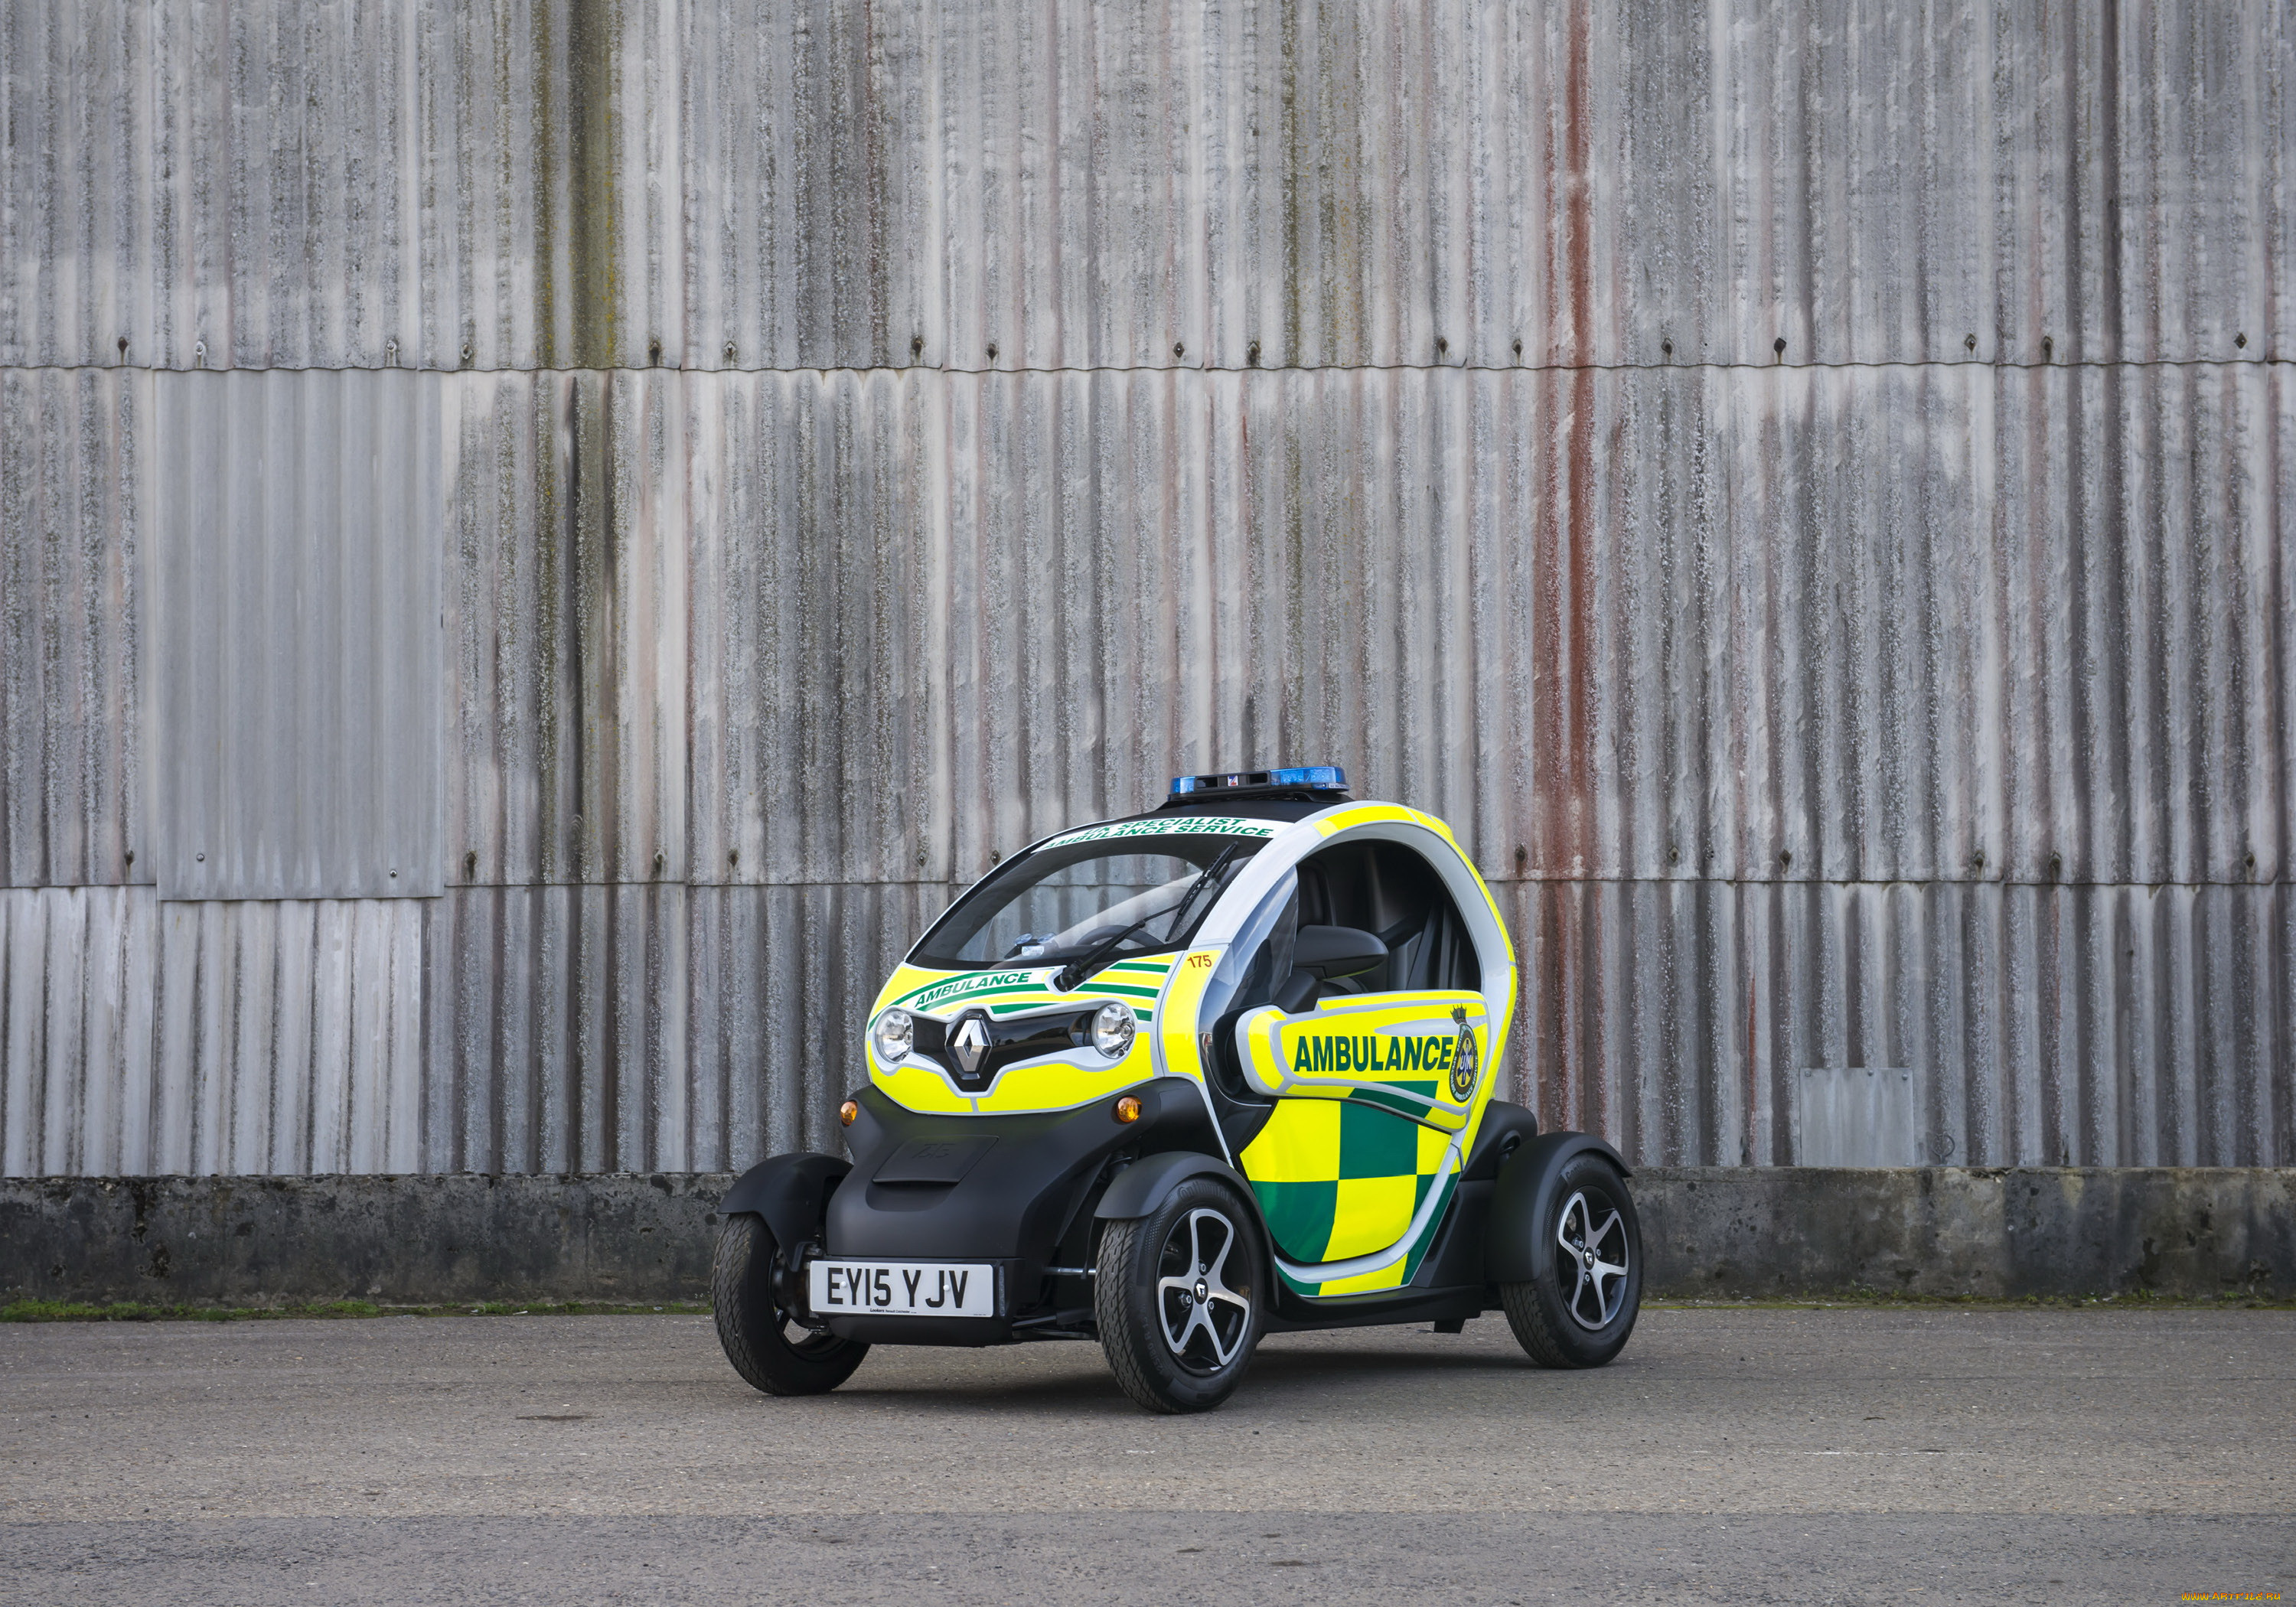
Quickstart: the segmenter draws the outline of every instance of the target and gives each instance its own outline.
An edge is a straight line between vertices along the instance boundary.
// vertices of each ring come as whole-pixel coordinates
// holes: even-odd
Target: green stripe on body
[[[1022,1002],[1013,1004],[987,1005],[988,1012],[993,1016],[1001,1017],[1029,1011],[1040,1011],[1044,1008],[1039,1002]],[[1154,1011],[1135,1007],[1134,1013],[1136,1020],[1144,1023],[1153,1019]]]
[[[933,1004],[916,1007],[931,1010],[942,1004],[994,996],[1007,996],[1016,994],[1046,994],[1052,991],[1043,982],[1031,980],[1015,980],[1000,982],[972,981],[967,979],[945,978],[910,990],[892,1003],[905,1006],[936,990],[946,990],[946,997],[935,1001]]]
[[[968,1007],[992,999],[1007,999],[1016,996],[1060,996],[1045,982],[1032,980],[988,984],[972,983],[964,978],[943,978],[912,989],[892,1002],[908,1007],[926,995],[946,989],[945,996],[926,1005],[913,1006],[931,1011],[961,1004]],[[1160,994],[1160,984],[1168,975],[1176,959],[1114,962],[1095,975],[1114,972],[1139,976],[1144,982],[1153,978],[1156,987],[1111,980],[1090,991],[1120,993],[1153,999]]]

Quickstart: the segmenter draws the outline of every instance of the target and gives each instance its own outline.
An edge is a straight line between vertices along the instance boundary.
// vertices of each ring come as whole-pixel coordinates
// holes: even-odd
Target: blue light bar
[[[1347,783],[1343,770],[1337,766],[1283,767],[1261,772],[1243,772],[1174,777],[1169,791],[1174,797],[1245,789],[1300,788],[1319,791],[1345,791]]]

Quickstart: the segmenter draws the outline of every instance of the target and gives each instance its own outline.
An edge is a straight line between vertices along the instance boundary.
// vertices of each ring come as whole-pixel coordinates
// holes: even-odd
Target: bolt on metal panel
[[[1798,1070],[1792,1081],[1792,1152],[1795,1164],[1812,1167],[1902,1168],[1919,1165],[1936,1157],[1925,1153],[1917,1136],[1917,1115],[1913,1071],[1908,1068],[1814,1067]]]

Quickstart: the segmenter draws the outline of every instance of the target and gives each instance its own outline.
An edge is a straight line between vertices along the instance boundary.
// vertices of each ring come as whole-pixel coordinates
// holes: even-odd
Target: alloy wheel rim
[[[1196,1207],[1175,1222],[1160,1250],[1159,1271],[1154,1294],[1160,1329],[1169,1352],[1188,1370],[1201,1373],[1217,1373],[1230,1365],[1241,1351],[1250,1324],[1250,1287],[1229,1283],[1229,1264],[1237,1246],[1238,1232],[1232,1219],[1218,1209]]]
[[[1617,1317],[1625,1296],[1630,1255],[1623,1214],[1605,1198],[1581,1191],[1573,1193],[1564,1204],[1557,1227],[1557,1243],[1576,1276],[1563,1300],[1567,1310],[1577,1325],[1590,1332],[1602,1330]],[[1606,1209],[1608,1214],[1598,1218],[1598,1209]]]

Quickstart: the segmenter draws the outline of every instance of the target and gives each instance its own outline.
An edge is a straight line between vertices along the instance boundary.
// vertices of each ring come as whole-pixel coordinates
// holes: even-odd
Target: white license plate
[[[995,1267],[988,1264],[816,1259],[808,1263],[810,1307],[816,1316],[851,1314],[984,1317],[995,1316]]]

